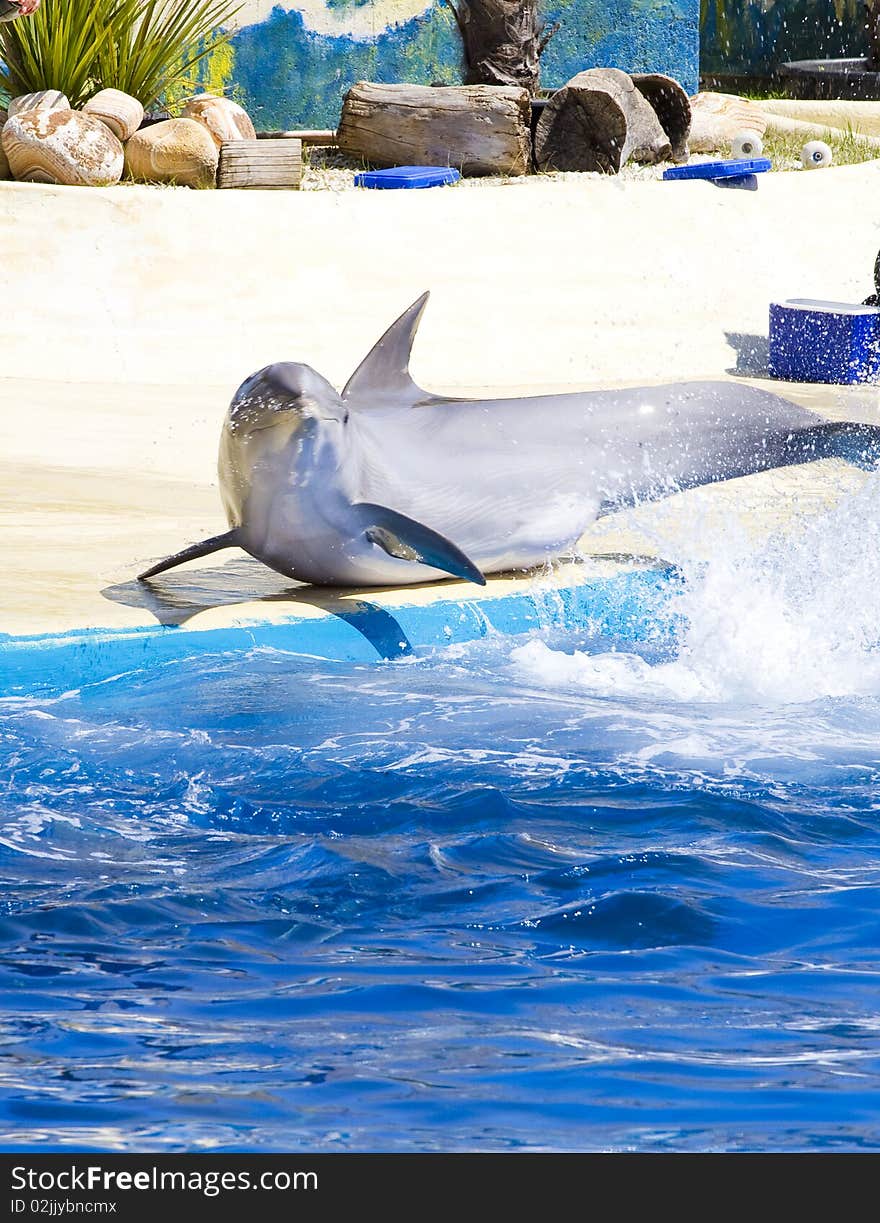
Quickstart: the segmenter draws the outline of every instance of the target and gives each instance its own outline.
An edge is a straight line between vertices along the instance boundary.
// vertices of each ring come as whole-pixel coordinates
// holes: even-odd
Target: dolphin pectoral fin
[[[452,542],[423,524],[385,507],[369,503],[358,503],[354,508],[359,511],[367,539],[393,557],[430,566],[476,584],[485,585],[486,579],[474,563]]]
[[[138,575],[138,580],[143,581],[190,560],[195,559],[238,544],[238,529],[232,529],[226,533],[213,537],[184,549],[160,562]]]
[[[388,329],[370,351],[349,379],[342,393],[343,402],[355,409],[387,404],[412,405],[431,396],[414,383],[409,373],[409,363],[412,346],[429,295],[426,291]]]

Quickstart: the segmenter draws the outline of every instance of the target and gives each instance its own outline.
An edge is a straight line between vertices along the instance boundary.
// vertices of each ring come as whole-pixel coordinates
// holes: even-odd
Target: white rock
[[[126,176],[140,181],[165,183],[196,187],[211,187],[215,185],[219,151],[212,137],[203,124],[187,118],[180,118],[165,121],[140,130],[129,139],[125,147]]]
[[[31,110],[70,110],[70,103],[65,95],[55,90],[45,90],[21,95],[11,100],[8,107],[8,114],[10,118],[20,113]]]
[[[203,124],[210,133],[218,149],[222,143],[256,138],[255,128],[246,111],[239,105],[226,98],[207,94],[201,94],[189,100],[184,107],[184,116]]]
[[[144,117],[144,107],[138,99],[120,90],[109,88],[100,91],[84,104],[82,110],[103,122],[121,142],[125,142],[137,131]]]
[[[7,158],[2,149],[2,131],[7,119],[7,111],[0,109],[0,181],[7,180],[12,177]]]
[[[124,155],[122,145],[103,123],[93,117],[70,110],[51,110],[38,108],[10,116],[3,128],[0,140],[13,176],[18,180],[69,185],[104,186],[119,182],[124,166]]]

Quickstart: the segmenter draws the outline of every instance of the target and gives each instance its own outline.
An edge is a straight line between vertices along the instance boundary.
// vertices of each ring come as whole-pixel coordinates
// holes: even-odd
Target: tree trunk
[[[336,140],[341,151],[376,166],[414,165],[453,166],[466,175],[500,174],[521,175],[528,172],[530,161],[530,108],[528,94],[522,88],[477,86],[437,87],[358,82],[346,93]]]
[[[631,156],[634,160],[652,162],[671,157],[671,144],[654,111],[627,74],[615,69],[593,69],[578,74],[554,94],[544,109],[536,129],[534,145],[535,164],[539,170],[588,171],[616,174]]]
[[[454,14],[462,37],[466,67],[465,84],[475,84],[519,86],[528,90],[534,96],[540,89],[540,56],[559,24],[546,31],[538,12],[538,0],[458,0],[443,0]]]

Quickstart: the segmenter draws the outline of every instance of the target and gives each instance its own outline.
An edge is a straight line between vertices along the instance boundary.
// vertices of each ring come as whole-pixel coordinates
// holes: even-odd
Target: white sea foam
[[[720,534],[711,559],[706,562],[704,546],[688,556],[688,545],[664,540],[662,553],[679,564],[685,576],[685,587],[679,603],[683,623],[676,660],[651,665],[635,653],[564,653],[536,639],[512,651],[511,658],[519,676],[544,687],[580,690],[590,694],[695,702],[803,703],[824,697],[880,695],[880,476],[870,476],[861,490],[825,514],[798,521],[768,541],[749,540],[735,523]]]

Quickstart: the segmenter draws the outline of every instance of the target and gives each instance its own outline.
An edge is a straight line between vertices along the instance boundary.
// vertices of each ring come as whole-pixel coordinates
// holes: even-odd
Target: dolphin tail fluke
[[[238,529],[232,529],[226,533],[213,537],[184,549],[160,562],[138,575],[138,580],[142,581],[148,579],[190,560],[199,558],[229,547],[238,546]]]
[[[486,579],[475,564],[452,542],[423,524],[389,508],[369,503],[358,503],[354,508],[358,510],[364,525],[366,537],[392,557],[426,565],[479,585],[486,585]]]
[[[880,466],[880,426],[849,421],[825,421],[789,436],[786,461],[790,463],[801,463],[836,457],[865,470],[873,470]]]
[[[426,291],[392,324],[370,351],[349,379],[342,393],[343,400],[351,407],[358,408],[392,404],[405,404],[410,406],[431,396],[414,383],[409,373],[409,363],[412,346],[429,295]]]
[[[880,464],[880,426],[853,422],[831,422],[826,427],[826,437],[828,445],[828,457],[837,457],[865,470],[875,470]]]

